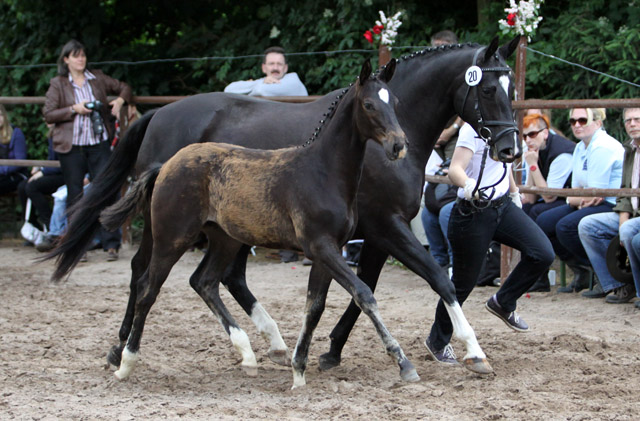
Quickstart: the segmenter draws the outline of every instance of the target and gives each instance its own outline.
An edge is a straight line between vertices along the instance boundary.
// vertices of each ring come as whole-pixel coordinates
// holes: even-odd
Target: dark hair
[[[431,44],[433,45],[434,41],[438,40],[443,41],[448,44],[454,44],[458,43],[458,39],[454,32],[450,30],[445,30],[438,32],[431,37]]]
[[[63,47],[59,57],[57,61],[58,73],[59,75],[66,76],[70,73],[67,65],[64,61],[64,58],[67,58],[71,55],[77,53],[81,51],[85,51],[84,45],[76,40],[72,39],[66,43]]]
[[[269,53],[275,53],[282,54],[285,58],[285,65],[286,63],[286,56],[284,48],[277,46],[273,46],[266,49],[263,54],[263,63],[266,63],[266,58]]]

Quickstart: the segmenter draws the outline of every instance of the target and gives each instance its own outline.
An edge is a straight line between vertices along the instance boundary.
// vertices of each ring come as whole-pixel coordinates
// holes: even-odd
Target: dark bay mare
[[[445,302],[454,326],[454,335],[466,344],[465,367],[478,372],[492,371],[456,299],[454,287],[446,274],[410,231],[409,222],[419,210],[426,162],[440,133],[450,118],[457,114],[470,124],[490,144],[492,157],[508,163],[520,155],[511,103],[513,88],[510,71],[505,61],[517,47],[517,38],[500,48],[495,38],[489,46],[466,44],[430,48],[400,59],[393,79],[389,85],[398,99],[397,117],[409,140],[407,159],[390,163],[381,147],[374,143],[366,149],[361,188],[357,197],[358,223],[354,237],[365,239],[357,275],[373,290],[389,253],[425,280]],[[324,117],[344,91],[337,90],[311,103],[301,104],[278,103],[241,96],[218,93],[196,95],[146,114],[128,129],[102,174],[93,181],[93,186],[78,203],[70,218],[67,233],[50,257],[58,257],[54,280],[62,278],[72,270],[89,244],[97,227],[99,213],[114,200],[121,186],[135,170],[138,174],[157,162],[165,162],[186,145],[213,140],[261,149],[271,149],[298,144],[301,138],[313,138]],[[239,253],[225,275],[224,284],[270,342],[269,356],[281,364],[288,361],[279,358],[286,349],[276,325],[246,287],[245,270],[248,246]],[[146,212],[143,236],[139,250],[132,261],[132,277],[129,302],[119,334],[120,344],[109,353],[109,362],[119,366],[121,352],[131,330],[138,290],[137,281],[148,265],[152,241],[148,212]],[[331,335],[331,350],[320,358],[320,366],[324,369],[340,364],[341,350],[361,310],[352,302]]]
[[[220,299],[219,286],[228,267],[244,244],[302,250],[313,259],[308,284],[304,321],[292,360],[294,387],[306,385],[304,375],[312,334],[323,312],[330,282],[334,279],[349,292],[358,305],[371,319],[388,353],[399,364],[402,378],[407,381],[420,380],[415,369],[382,322],[373,293],[353,272],[342,257],[341,248],[352,236],[357,224],[356,196],[364,159],[367,140],[377,141],[388,160],[403,159],[406,154],[406,137],[395,116],[396,99],[386,86],[395,69],[395,61],[391,61],[377,78],[371,78],[371,63],[366,59],[358,80],[338,102],[334,112],[314,142],[305,147],[280,149],[273,151],[249,149],[223,143],[199,143],[183,148],[160,168],[156,166],[145,172],[124,198],[103,212],[101,220],[106,228],[117,229],[137,208],[142,200],[150,200],[151,229],[153,240],[149,265],[139,280],[136,306],[133,323],[116,376],[121,379],[128,377],[136,363],[146,317],[171,269],[204,231],[209,248],[189,282],[218,318],[243,358],[242,365],[257,373],[257,362],[246,333],[238,326]]]

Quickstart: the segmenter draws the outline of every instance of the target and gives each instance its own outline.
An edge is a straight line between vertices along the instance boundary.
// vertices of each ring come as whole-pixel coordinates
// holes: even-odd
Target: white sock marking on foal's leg
[[[444,304],[451,320],[453,327],[453,332],[456,337],[464,342],[466,347],[466,354],[463,359],[474,358],[486,358],[486,357],[478,343],[474,332],[464,315],[458,302],[456,302],[452,305]]]
[[[121,358],[121,363],[119,368],[114,374],[116,378],[120,380],[124,380],[128,378],[134,369],[138,359],[138,353],[131,353],[125,345]]]
[[[251,347],[249,339],[247,334],[241,329],[230,326],[229,329],[229,336],[232,343],[236,350],[241,354],[243,359],[241,365],[244,367],[253,368],[257,368],[257,361],[254,353]]]
[[[379,90],[378,94],[381,100],[387,104],[389,103],[389,93],[387,89],[382,88],[382,89]]]
[[[251,319],[264,339],[269,342],[270,346],[269,350],[272,351],[278,350],[287,351],[287,347],[282,338],[276,323],[261,305],[258,301],[253,306],[251,312]]]

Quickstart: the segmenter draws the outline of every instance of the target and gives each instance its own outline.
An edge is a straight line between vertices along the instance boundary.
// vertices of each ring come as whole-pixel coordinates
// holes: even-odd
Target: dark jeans
[[[529,217],[535,221],[540,214],[548,210],[556,207],[561,206],[566,204],[566,198],[558,198],[557,200],[548,203],[543,201],[532,204],[528,203],[523,205],[523,210]]]
[[[70,152],[63,154],[58,154],[64,178],[68,193],[67,198],[67,210],[82,196],[83,190],[83,181],[87,172],[92,180],[100,173],[106,164],[110,156],[111,152],[110,146],[108,142],[104,141],[99,144],[94,146],[73,146]],[[110,232],[101,227],[100,233],[100,238],[104,251],[112,248],[119,249],[121,241],[121,236],[120,231]]]
[[[578,234],[578,225],[581,219],[592,214],[612,211],[613,205],[608,202],[603,202],[602,204],[580,209],[574,208],[566,204],[552,209],[542,213],[536,220],[536,224],[540,226],[551,242],[554,250],[560,259],[566,262],[575,263],[585,266],[590,266],[590,262]]]
[[[555,257],[551,244],[540,228],[519,208],[509,199],[505,199],[499,207],[491,207],[467,214],[459,211],[470,211],[462,204],[456,203],[451,214],[448,230],[448,237],[453,253],[453,275],[452,280],[455,286],[458,302],[462,305],[475,286],[490,243],[494,240],[521,252],[521,259],[499,289],[496,295],[498,303],[506,311],[510,312],[516,309],[517,301],[533,284],[541,274],[548,270]],[[437,306],[435,320],[430,333],[430,340],[436,349],[441,349],[450,342],[453,330],[451,321],[441,298]]]
[[[31,199],[32,203],[32,207],[29,222],[37,226],[39,223],[49,228],[52,211],[50,195],[54,193],[58,188],[64,184],[63,174],[52,174],[50,175],[44,175],[37,179],[31,181],[25,180],[20,183],[18,187],[18,192],[23,209],[25,211],[27,199]]]

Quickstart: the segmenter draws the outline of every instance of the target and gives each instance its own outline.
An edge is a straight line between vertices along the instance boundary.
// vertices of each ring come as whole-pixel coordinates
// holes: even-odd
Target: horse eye
[[[364,104],[364,108],[369,111],[375,110],[374,109],[374,105],[372,103],[366,102]]]
[[[495,93],[496,89],[495,85],[490,87],[484,87],[482,88],[482,92],[487,95],[489,95]]]

